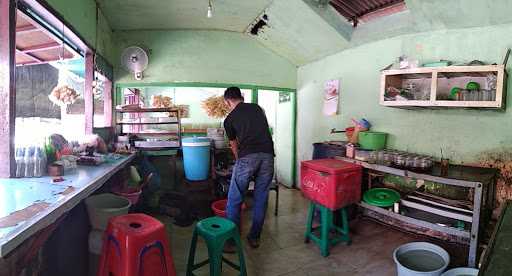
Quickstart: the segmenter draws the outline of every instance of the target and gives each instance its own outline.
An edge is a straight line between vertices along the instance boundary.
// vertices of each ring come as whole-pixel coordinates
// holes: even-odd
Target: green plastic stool
[[[238,230],[235,224],[231,221],[227,219],[219,217],[209,217],[198,222],[194,230],[191,244],[187,266],[187,276],[193,276],[193,271],[209,263],[210,265],[210,276],[220,276],[222,269],[222,262],[224,262],[235,269],[239,271],[241,276],[245,276],[247,275],[241,242]],[[239,266],[223,257],[223,251],[225,242],[231,239],[233,239],[235,243],[239,259]],[[209,259],[196,264],[195,263],[195,254],[198,236],[200,236],[205,240],[208,250]]]
[[[307,222],[307,227],[305,235],[305,243],[309,243],[310,240],[316,243],[320,248],[322,256],[327,257],[329,254],[329,247],[343,241],[349,246],[351,242],[349,235],[348,217],[346,208],[341,208],[342,227],[335,226],[333,222],[333,211],[321,205],[311,202],[308,213]],[[316,227],[313,227],[313,219],[315,211],[318,208],[320,212],[320,226]],[[320,236],[317,236],[313,233],[317,230],[320,230]],[[329,233],[334,232],[334,237],[330,238]]]

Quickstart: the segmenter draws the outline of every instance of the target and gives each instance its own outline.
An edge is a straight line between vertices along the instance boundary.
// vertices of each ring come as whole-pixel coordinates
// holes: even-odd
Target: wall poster
[[[339,91],[340,85],[340,80],[328,80],[324,85],[324,99],[323,114],[326,116],[332,116],[337,114],[338,112]]]

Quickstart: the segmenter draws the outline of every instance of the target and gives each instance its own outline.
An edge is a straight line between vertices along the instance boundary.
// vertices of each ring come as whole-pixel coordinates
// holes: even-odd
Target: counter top
[[[65,172],[64,181],[56,183],[52,183],[52,177],[46,176],[39,178],[0,179],[0,257],[4,257],[29,237],[51,224],[104,184],[108,179],[134,159],[135,153],[115,161],[97,166],[78,166],[78,168]]]

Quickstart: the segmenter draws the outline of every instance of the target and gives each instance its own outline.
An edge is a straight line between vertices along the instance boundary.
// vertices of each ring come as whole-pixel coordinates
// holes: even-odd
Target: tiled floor
[[[396,275],[395,265],[392,258],[392,251],[400,245],[417,239],[418,238],[386,227],[366,219],[358,219],[351,222],[352,243],[349,247],[344,244],[339,244],[332,248],[330,256],[325,258],[321,256],[318,247],[312,243],[304,244],[304,237],[306,214],[308,203],[298,190],[282,188],[280,196],[279,216],[275,217],[273,213],[274,195],[272,191],[269,201],[269,208],[262,236],[261,248],[252,249],[246,243],[244,251],[249,275],[292,275],[296,276],[307,275],[315,276],[328,275]],[[171,243],[172,252],[178,275],[185,275],[189,248],[193,226],[184,228],[173,225],[170,217],[159,217],[168,227]],[[200,261],[207,258],[205,243],[200,243],[196,259]],[[243,243],[250,224],[250,210],[246,215],[242,233]],[[238,275],[229,266],[224,265],[223,275]],[[196,275],[208,275],[208,265],[196,271]],[[235,260],[235,255],[226,255],[230,259]]]

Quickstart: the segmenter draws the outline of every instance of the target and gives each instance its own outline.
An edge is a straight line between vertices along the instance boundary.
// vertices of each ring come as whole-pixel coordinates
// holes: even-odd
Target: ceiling
[[[16,31],[16,65],[30,65],[47,63],[60,60],[61,56],[65,59],[69,59],[75,57],[75,52],[71,50],[67,46],[63,48],[61,40],[43,27],[20,11],[17,12]]]
[[[98,0],[101,8],[113,30],[139,30],[170,29],[221,30],[245,33],[266,47],[289,60],[296,65],[300,66],[357,45],[400,35],[436,30],[475,27],[511,23],[512,0],[483,1],[479,0],[314,0],[213,0],[214,17],[206,18],[208,0]],[[266,15],[265,23],[256,34],[250,32],[251,28],[261,20]],[[355,14],[361,20],[355,29],[348,19]],[[344,9],[339,9],[342,4],[349,5]],[[388,6],[387,10],[378,8]],[[352,9],[352,14],[346,11]]]
[[[273,0],[212,0],[213,4],[213,18],[207,18],[207,14],[208,0],[99,0],[100,7],[108,19],[111,26],[114,30],[182,29],[207,29],[243,32],[247,27]]]

